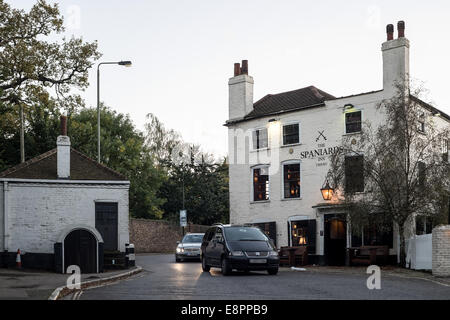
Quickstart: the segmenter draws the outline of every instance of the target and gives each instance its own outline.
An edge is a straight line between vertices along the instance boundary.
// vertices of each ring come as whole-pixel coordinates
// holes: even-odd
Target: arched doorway
[[[90,232],[86,230],[82,229],[77,229],[72,231],[65,237],[64,242],[64,263],[66,270],[69,265],[78,265],[80,268],[82,273],[97,273],[97,240],[95,236]]]

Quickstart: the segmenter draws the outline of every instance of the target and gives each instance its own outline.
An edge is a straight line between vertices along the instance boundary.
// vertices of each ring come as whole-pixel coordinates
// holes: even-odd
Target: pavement
[[[102,287],[84,290],[75,298],[83,300],[116,300],[120,299],[145,300],[173,299],[180,300],[266,300],[277,299],[290,300],[329,299],[374,300],[385,300],[389,299],[412,300],[422,299],[431,300],[450,300],[450,278],[435,278],[429,273],[390,267],[382,268],[381,275],[381,290],[369,290],[366,285],[368,276],[364,267],[329,267],[307,266],[305,271],[295,271],[288,268],[280,268],[280,272],[275,276],[269,275],[265,272],[254,272],[248,273],[234,272],[231,276],[223,277],[219,269],[212,268],[210,272],[203,273],[199,262],[176,263],[173,255],[152,255],[137,255],[135,262],[145,270],[141,273],[117,283]]]
[[[69,275],[53,273],[44,271],[8,269],[0,268],[0,300],[47,300],[57,287],[65,286]],[[98,274],[81,274],[81,282],[99,280],[119,275],[130,270],[124,270],[110,271]]]

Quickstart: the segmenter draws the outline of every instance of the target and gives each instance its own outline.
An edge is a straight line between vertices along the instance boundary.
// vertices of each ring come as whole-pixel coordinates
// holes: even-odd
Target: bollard
[[[135,265],[135,255],[134,244],[128,244],[128,246],[126,248],[126,255],[127,267],[134,267]]]

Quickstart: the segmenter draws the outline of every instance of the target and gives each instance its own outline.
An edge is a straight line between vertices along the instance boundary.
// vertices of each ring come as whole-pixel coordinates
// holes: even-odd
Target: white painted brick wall
[[[432,236],[432,272],[434,276],[450,277],[450,225],[447,225],[434,228]]]
[[[271,128],[267,121],[274,117],[269,117],[243,122],[229,128],[230,180],[230,223],[243,223],[277,221],[277,246],[284,246],[288,244],[287,223],[289,217],[298,215],[307,216],[311,219],[317,219],[317,239],[316,243],[317,253],[321,253],[323,245],[319,236],[322,224],[316,216],[316,210],[313,206],[324,202],[320,192],[329,168],[329,160],[326,166],[317,166],[317,159],[301,159],[301,199],[283,199],[282,176],[282,162],[292,160],[300,160],[300,152],[319,148],[317,143],[325,143],[326,147],[332,147],[340,145],[345,129],[343,106],[349,103],[362,110],[363,120],[369,119],[376,125],[383,121],[375,106],[384,98],[383,91],[370,94],[329,101],[324,107],[284,114],[277,117],[281,125]],[[270,184],[270,202],[252,202],[252,166],[261,164],[270,164],[271,169]],[[287,147],[280,147],[281,141],[282,124],[296,121],[300,122],[301,140],[299,145]],[[271,150],[265,151],[251,151],[251,129],[269,125],[269,142],[272,146]],[[315,142],[321,130],[328,139],[325,141]],[[240,131],[237,143],[234,146],[236,129]],[[292,147],[293,153],[288,152]]]
[[[35,253],[53,253],[53,246],[64,229],[74,225],[86,224],[95,228],[95,201],[111,201],[118,202],[118,229],[119,247],[120,251],[125,251],[125,243],[129,243],[129,232],[128,227],[129,219],[128,186],[85,185],[61,184],[47,184],[9,183],[8,200],[8,211],[9,251],[22,250]]]

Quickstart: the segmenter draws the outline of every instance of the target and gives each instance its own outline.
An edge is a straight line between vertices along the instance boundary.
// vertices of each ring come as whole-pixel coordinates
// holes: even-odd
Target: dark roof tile
[[[53,180],[57,180],[57,150],[56,148],[47,152],[6,170],[0,173],[0,178],[36,179]],[[70,180],[126,181],[128,179],[121,174],[99,163],[80,152],[71,148],[70,163]]]
[[[304,109],[323,104],[325,100],[333,100],[335,97],[313,86],[304,88],[272,95],[272,94],[267,95],[258,101],[254,103],[254,109],[244,117],[244,119],[253,118],[284,112]]]

